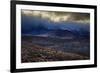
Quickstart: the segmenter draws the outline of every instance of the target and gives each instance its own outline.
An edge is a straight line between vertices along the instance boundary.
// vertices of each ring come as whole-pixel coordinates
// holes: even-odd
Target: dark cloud
[[[37,17],[38,17],[50,20],[56,22],[66,21],[64,22],[68,21],[75,22],[86,23],[90,23],[90,14],[88,13],[81,13],[77,12],[79,13],[75,12],[63,12],[49,11],[40,11],[26,10],[22,10],[22,14],[30,15],[34,17],[34,16]]]

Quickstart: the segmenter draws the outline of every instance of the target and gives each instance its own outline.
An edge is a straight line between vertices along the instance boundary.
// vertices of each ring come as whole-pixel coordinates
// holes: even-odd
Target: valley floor
[[[29,37],[29,36],[24,36],[24,37],[22,37],[22,42],[21,42],[22,43],[21,45],[23,46],[21,46],[21,61],[22,61],[22,63],[26,63],[26,62],[47,62],[48,61],[86,60],[89,59],[89,55],[78,53],[77,51],[76,52],[74,52],[76,49],[74,51],[73,48],[76,48],[76,46],[77,46],[77,49],[79,49],[80,48],[80,46],[82,46],[83,47],[82,45],[82,42],[81,42],[81,45],[78,43],[76,46],[73,47],[73,46],[70,45],[71,47],[70,48],[72,49],[72,53],[71,50],[68,50],[68,51],[65,50],[66,51],[62,50],[63,47],[61,46],[61,42],[63,42],[63,44],[65,44],[64,42],[66,41],[63,40],[63,41],[59,40],[59,41],[56,41],[56,39],[54,40],[54,39],[51,40],[51,38],[49,38],[47,39],[47,38],[40,38],[40,37]],[[55,46],[57,46],[58,43],[58,46],[60,49],[57,49],[57,47],[55,48]],[[71,44],[70,41],[67,40],[68,41],[67,43],[68,44],[69,41],[69,44]],[[45,46],[45,42],[46,42],[46,44],[47,46]],[[85,47],[87,46],[85,42]],[[46,41],[43,41],[43,40],[46,40]],[[75,45],[76,43],[72,45]],[[68,49],[68,47],[65,48]],[[54,42],[55,40],[56,42]],[[50,44],[52,42],[52,44]],[[49,43],[48,45],[47,43]],[[50,47],[52,45],[52,47]],[[78,47],[77,45],[79,45]],[[42,43],[40,44],[40,43]],[[54,44],[54,43],[56,43]],[[81,51],[79,50],[79,51]],[[72,42],[72,41],[71,41]],[[54,42],[54,43],[53,42]],[[60,42],[60,43],[59,43]],[[42,44],[42,45],[41,45]],[[64,46],[64,45],[63,45]]]

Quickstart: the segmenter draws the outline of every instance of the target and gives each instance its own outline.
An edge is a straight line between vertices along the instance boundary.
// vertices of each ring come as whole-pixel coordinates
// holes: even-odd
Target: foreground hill
[[[21,57],[22,61],[21,59],[22,63],[25,62],[40,62],[53,61],[57,61],[72,60],[81,60],[90,59],[88,57],[81,55],[73,53],[58,51],[60,50],[56,50],[52,48],[53,49],[47,48],[46,48],[36,45],[26,43],[22,43],[21,55],[22,59]]]

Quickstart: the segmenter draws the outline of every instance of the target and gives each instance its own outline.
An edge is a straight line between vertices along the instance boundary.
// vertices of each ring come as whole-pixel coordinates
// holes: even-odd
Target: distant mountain
[[[33,35],[44,36],[55,37],[59,38],[60,37],[65,38],[68,37],[66,38],[70,37],[72,38],[73,37],[85,37],[89,38],[90,34],[90,28],[89,24],[85,24],[72,22],[55,22],[57,23],[53,22],[52,22],[46,19],[42,19],[37,17],[28,16],[26,15],[22,15],[22,16],[21,20],[22,18],[21,26],[22,30],[21,28],[22,32],[22,34],[26,35],[24,34]]]
[[[47,33],[48,37],[59,38],[67,39],[71,39],[74,38],[75,34],[74,36],[73,32],[67,30],[63,30],[59,29],[57,30],[52,30]]]

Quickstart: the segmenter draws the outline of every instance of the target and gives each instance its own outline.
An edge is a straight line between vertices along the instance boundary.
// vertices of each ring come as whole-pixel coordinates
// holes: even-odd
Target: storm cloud
[[[90,23],[90,14],[88,13],[81,13],[77,12],[79,13],[73,12],[63,12],[49,11],[41,11],[27,10],[22,10],[22,14],[34,17],[38,17],[43,19],[47,19],[54,22],[72,22],[85,23]]]

